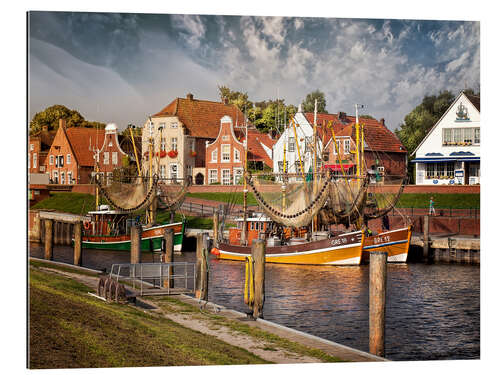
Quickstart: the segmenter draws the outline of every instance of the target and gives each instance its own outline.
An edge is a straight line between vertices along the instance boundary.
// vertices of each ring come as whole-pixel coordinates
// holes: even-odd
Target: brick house
[[[46,125],[42,130],[37,133],[30,136],[28,140],[28,173],[46,173],[45,166],[45,161],[49,150],[56,134],[56,130],[48,131]]]
[[[181,179],[187,176],[192,176],[194,184],[204,184],[206,177],[205,155],[207,142],[211,143],[217,138],[220,127],[220,119],[228,115],[238,124],[242,124],[244,120],[244,115],[236,106],[225,103],[194,99],[193,94],[187,94],[186,98],[176,98],[159,112],[151,116],[143,125],[142,142],[142,167],[145,175],[148,175],[149,163],[147,159],[149,142],[152,136],[154,148],[154,156],[152,162],[153,170],[159,177],[171,182],[177,178]],[[150,121],[152,127],[150,131]]]
[[[70,184],[90,184],[95,168],[96,161],[97,162],[101,176],[108,178],[111,177],[115,168],[121,168],[127,155],[121,148],[118,139],[117,132],[117,128],[115,124],[108,124],[104,130],[100,129],[92,128],[73,127],[66,129],[66,124],[64,119],[59,119],[59,126],[47,156],[45,163],[47,173],[48,173],[52,183],[65,185]]]

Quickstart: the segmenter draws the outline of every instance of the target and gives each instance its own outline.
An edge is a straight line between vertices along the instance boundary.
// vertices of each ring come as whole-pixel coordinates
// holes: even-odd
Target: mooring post
[[[141,263],[141,227],[137,225],[132,225],[130,229],[131,240],[130,263],[135,264]]]
[[[372,251],[370,254],[369,279],[369,350],[372,354],[383,357],[385,356],[385,318],[386,296],[387,272],[387,252]]]
[[[53,256],[53,220],[49,219],[45,219],[45,252],[44,256],[46,260],[52,260]]]
[[[82,242],[82,221],[77,221],[79,222],[75,222],[73,227],[74,231],[74,265],[81,266],[82,262],[81,252],[82,246],[81,248]]]
[[[213,215],[213,242],[214,246],[216,246],[218,241],[218,235],[219,217],[219,212],[220,211],[216,210]]]
[[[207,261],[208,255],[208,251],[205,247],[204,237],[202,233],[198,233],[196,236],[196,241],[197,245],[196,250],[196,274],[195,297],[199,299],[207,301],[208,299],[208,266]]]
[[[423,226],[423,258],[428,261],[429,255],[429,215],[425,215],[424,217]]]
[[[263,317],[263,311],[265,296],[265,255],[266,243],[263,239],[258,239],[253,241],[252,248],[252,258],[254,262],[254,295],[253,316],[255,319]]]
[[[174,260],[174,249],[173,236],[174,234],[172,228],[166,228],[164,232],[165,251],[164,258],[164,263],[172,263]],[[163,286],[169,288],[174,288],[174,280],[172,277],[174,271],[173,266],[169,266],[169,272],[168,270],[169,279],[164,281]]]

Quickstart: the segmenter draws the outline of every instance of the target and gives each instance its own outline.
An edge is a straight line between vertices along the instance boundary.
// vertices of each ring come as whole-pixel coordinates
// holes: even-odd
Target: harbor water
[[[406,264],[388,264],[386,319],[386,358],[393,360],[429,360],[480,359],[480,267],[476,265],[410,263]],[[369,266],[313,266],[266,264],[264,319],[364,351],[368,351],[368,300]],[[211,258],[209,267],[209,301],[242,312],[249,311],[243,300],[244,262],[223,261]],[[105,268],[109,271],[113,263],[129,263],[129,252],[82,250],[82,262],[84,267],[101,270]],[[55,245],[53,253],[54,260],[69,263],[73,262],[73,248]],[[195,251],[190,251],[174,256],[175,261],[195,262]],[[30,244],[29,255],[43,259],[43,245]],[[155,260],[150,253],[142,253],[142,262],[150,262]]]

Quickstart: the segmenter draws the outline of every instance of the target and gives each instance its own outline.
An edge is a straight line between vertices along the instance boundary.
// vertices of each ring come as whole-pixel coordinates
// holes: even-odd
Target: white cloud
[[[283,43],[285,38],[286,33],[286,29],[284,28],[283,17],[263,17],[262,20],[263,27],[262,29],[262,33],[278,43]]]
[[[461,56],[454,60],[453,60],[446,65],[446,71],[449,72],[454,71],[461,67],[468,58],[469,56],[469,52],[466,52],[461,55]]]
[[[183,31],[184,31],[184,37],[187,42],[191,47],[195,49],[200,47],[200,40],[204,37],[205,33],[205,27],[203,23],[198,15],[172,15],[172,22],[175,27]]]
[[[304,26],[304,22],[303,20],[299,18],[295,18],[294,21],[294,26],[296,30],[302,29]]]

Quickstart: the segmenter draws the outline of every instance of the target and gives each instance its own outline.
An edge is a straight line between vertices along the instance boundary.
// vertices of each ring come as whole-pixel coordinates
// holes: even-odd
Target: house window
[[[177,129],[178,127],[178,123],[175,122],[171,124],[171,128],[173,129]]]
[[[436,164],[434,163],[427,163],[426,166],[426,178],[429,179],[433,178],[436,174],[436,169],[435,171]]]
[[[462,142],[463,138],[463,129],[461,128],[454,128],[453,131],[453,140],[455,143],[459,143]]]
[[[162,151],[166,151],[166,138],[164,137],[161,138],[160,150]]]
[[[109,186],[112,182],[113,178],[113,172],[108,172],[107,175],[107,183]]]
[[[186,175],[188,176],[192,176],[192,166],[190,165],[189,164],[186,168]]]
[[[212,151],[211,156],[211,161],[213,162],[217,162],[217,158],[218,158],[217,152],[218,150],[216,149]]]
[[[297,173],[301,172],[301,162],[298,160],[297,159],[294,163],[295,167],[295,172]]]
[[[230,145],[223,145],[221,146],[222,150],[222,162],[229,162],[230,160]]]
[[[443,144],[450,144],[452,141],[452,129],[450,128],[446,128],[444,129],[443,130]]]
[[[33,156],[33,168],[35,168],[36,170],[37,166],[37,153],[34,153]]]
[[[50,155],[49,160],[49,164],[52,165],[54,164],[54,155]]]
[[[478,162],[471,162],[469,166],[469,176],[472,177],[480,177],[480,163]]]
[[[45,172],[45,166],[41,165],[40,168],[40,172]]]
[[[61,183],[61,184],[65,184],[65,173],[63,172],[62,171],[60,175]]]
[[[62,155],[58,156],[59,160],[59,167],[63,167],[64,165],[64,157],[65,156]]]
[[[234,161],[236,162],[240,162],[240,151],[238,149],[234,148]]]
[[[112,163],[113,165],[117,165],[118,163],[118,157],[117,152],[112,152]]]
[[[72,172],[67,172],[68,184],[72,184],[73,183],[72,178]]]
[[[480,144],[480,128],[474,128],[474,144]]]
[[[58,184],[58,171],[53,171],[53,183]]]
[[[33,151],[34,149],[34,144],[30,144],[30,151]]]
[[[159,124],[158,128],[161,132],[164,128],[165,130],[166,124],[165,122],[164,122],[160,123]]]
[[[305,151],[308,152],[312,152],[313,150],[313,145],[312,136],[306,136],[305,139]]]
[[[283,168],[283,161],[278,161],[278,168],[280,173],[284,173]],[[289,172],[289,163],[287,160],[285,167],[286,167],[286,171]]]
[[[210,169],[209,172],[209,184],[213,184],[218,182],[218,173],[217,169]]]
[[[295,139],[293,137],[289,137],[288,140],[288,151],[291,152],[295,152]]]
[[[165,177],[166,179],[166,166],[164,165],[160,165],[160,178],[164,179]]]
[[[446,165],[446,169],[445,176],[453,178],[454,176],[454,162],[447,162]]]
[[[193,140],[195,139],[191,140],[191,152],[195,152],[196,148],[195,150],[195,140]]]
[[[222,184],[225,185],[231,185],[231,176],[230,169],[222,169]]]
[[[472,144],[473,138],[473,128],[465,128],[464,131],[464,142]]]
[[[103,157],[103,163],[104,165],[108,165],[109,163],[109,152],[104,152]]]
[[[172,181],[173,182],[175,183],[178,177],[178,166],[176,163],[172,163],[171,165],[170,163],[170,177]]]
[[[59,167],[59,157],[57,156],[55,156],[55,166],[56,168]]]
[[[242,183],[243,175],[243,169],[241,168],[235,168],[234,171],[234,185],[236,185]]]
[[[94,156],[94,158],[98,164],[99,160],[99,152],[97,152]]]
[[[71,164],[71,154],[67,154],[66,160],[66,164]]]
[[[344,139],[344,154],[348,154],[350,151],[350,139],[346,139],[345,141]]]
[[[178,138],[174,137],[172,138],[171,139],[171,149],[175,151],[177,151],[177,139]]]

